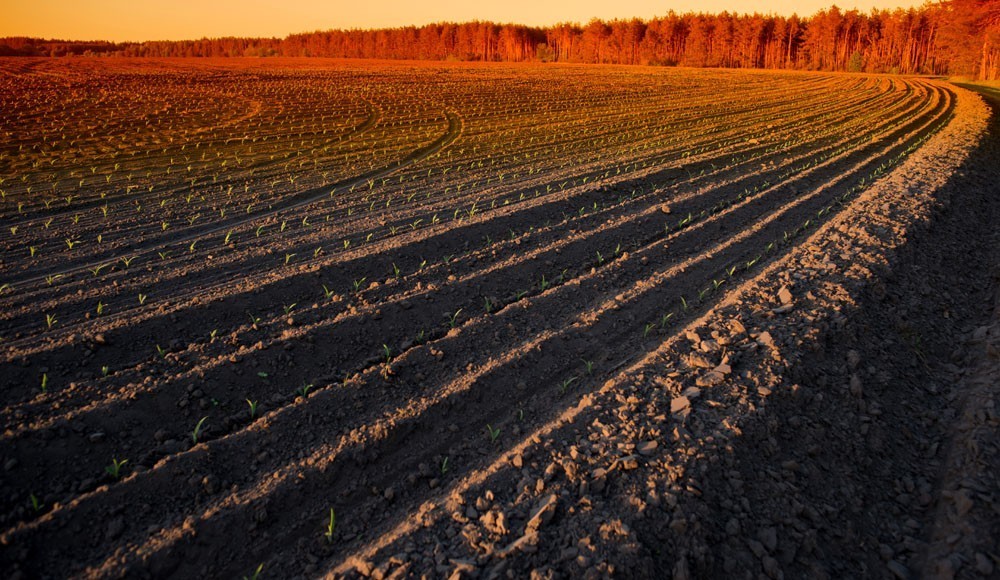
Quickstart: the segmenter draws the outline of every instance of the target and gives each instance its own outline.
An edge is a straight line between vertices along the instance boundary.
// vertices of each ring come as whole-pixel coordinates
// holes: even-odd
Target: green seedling
[[[440,470],[442,476],[443,475],[444,475],[448,472],[449,468],[449,457],[445,457],[442,462]]]
[[[192,433],[192,438],[193,444],[197,444],[201,435],[203,431],[203,426],[205,422],[208,418],[208,415],[199,420],[194,429]]]
[[[33,493],[29,495],[33,511],[37,513],[43,509],[44,505],[38,497]]]
[[[387,363],[391,362],[392,358],[392,351],[391,349],[388,345],[384,344],[382,346],[385,359],[386,364]]]
[[[289,264],[290,260],[297,254],[294,253],[286,253],[284,263],[285,265]]]
[[[266,372],[260,371],[262,372],[258,372],[257,375],[258,377],[264,379],[268,378],[268,373]]]
[[[332,298],[335,293],[335,292],[331,290],[327,287],[324,285],[322,285],[324,294],[324,297],[328,300]]]
[[[96,308],[96,313],[99,317],[103,314],[105,307],[104,303],[100,301],[99,302]]]
[[[308,394],[314,385],[310,383],[303,383],[296,391],[300,396],[304,397],[308,396]]]
[[[44,394],[45,393],[47,392],[48,382],[48,378],[47,373],[43,373],[41,380],[41,390]]]
[[[214,329],[210,331],[209,335],[210,341],[215,341],[213,340],[217,337],[218,331],[218,329]]]
[[[249,399],[245,399],[249,407],[250,415],[251,419],[255,418],[257,413],[258,403],[257,401],[252,401]]]
[[[56,317],[54,315],[50,314],[46,314],[46,320],[47,328],[50,329],[58,322]]]
[[[138,301],[140,306],[144,305],[148,296],[142,293],[138,293]]]
[[[121,468],[129,461],[126,459],[120,461],[113,457],[111,465],[107,466],[105,470],[109,475],[115,479],[119,479],[121,475]]]
[[[655,328],[656,324],[654,323],[647,323],[644,328],[643,338],[647,337],[650,332]]]
[[[334,508],[330,508],[329,514],[329,518],[324,535],[328,543],[332,543],[335,530],[336,519],[335,512]]]
[[[459,308],[459,309],[453,313],[455,314],[449,315],[449,321],[448,323],[450,328],[453,329],[456,327],[457,323],[458,316],[459,316],[463,309]]]
[[[499,428],[494,429],[490,424],[487,424],[487,428],[491,443],[496,442],[500,435],[501,431]]]
[[[494,306],[490,299],[488,298],[484,298],[484,304],[485,310],[487,313],[491,313],[494,307]]]
[[[292,303],[292,304],[284,306],[283,307],[284,312],[286,316],[290,314],[293,310],[297,304],[298,303]]]
[[[167,351],[164,349],[158,344],[157,343],[156,348],[158,354],[161,358],[165,358],[166,357]]]
[[[353,282],[353,286],[355,293],[360,292],[361,289],[363,285],[367,279],[366,277],[362,277],[361,279],[354,280]]]
[[[248,316],[251,322],[251,326],[256,326],[261,320],[261,318],[253,315],[254,314],[248,313]]]
[[[260,563],[251,575],[243,577],[243,580],[259,580],[263,567],[263,563]]]
[[[101,370],[102,376],[106,377],[109,375],[110,371],[109,367],[105,365],[101,367]]]
[[[581,359],[585,366],[586,372],[586,374],[590,375],[593,373],[594,367],[594,361],[589,361],[585,359]]]
[[[560,392],[564,394],[568,391],[569,387],[576,381],[578,380],[578,377],[572,377],[564,380],[560,384]]]

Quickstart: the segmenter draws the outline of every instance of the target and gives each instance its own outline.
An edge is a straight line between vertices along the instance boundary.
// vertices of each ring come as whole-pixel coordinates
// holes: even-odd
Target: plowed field
[[[776,481],[838,478],[795,458],[769,459],[762,448],[796,448],[768,432],[740,452],[741,421],[757,422],[767,397],[804,384],[864,416],[845,433],[893,415],[866,390],[879,376],[864,348],[835,338],[845,376],[829,382],[796,366],[870,310],[863,293],[892,291],[890,259],[934,213],[987,138],[987,109],[975,95],[938,80],[878,76],[610,67],[392,64],[306,60],[1,60],[0,68],[0,409],[0,569],[5,577],[283,577],[335,575],[500,577],[509,574],[664,576],[890,574],[919,565],[920,545],[896,549],[887,530],[861,533],[870,543],[816,530],[820,519],[840,517],[835,500],[800,501],[795,517],[742,517],[741,462],[776,471]],[[910,506],[930,515],[939,473],[932,468],[890,494],[909,494],[898,520],[905,529]],[[917,328],[895,343],[932,372],[934,343]],[[800,409],[772,416],[777,429],[846,414],[810,399],[819,417]],[[839,541],[873,557],[841,570],[827,562],[856,556],[826,547]],[[885,425],[889,439],[907,419]],[[803,458],[824,457],[802,443]]]

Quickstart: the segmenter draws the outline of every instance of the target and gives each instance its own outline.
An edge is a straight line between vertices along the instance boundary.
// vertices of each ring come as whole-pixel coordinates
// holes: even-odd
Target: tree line
[[[810,17],[739,14],[673,13],[648,20],[592,20],[585,25],[567,23],[541,27],[486,22],[442,23],[377,30],[331,30],[289,35],[285,38],[221,38],[186,41],[152,41],[137,43],[81,42],[15,38],[0,39],[0,55],[49,56],[100,54],[133,57],[208,57],[275,56],[515,62],[526,61],[712,67],[790,69],[909,74],[952,74],[990,80],[1000,79],[1000,0],[946,0],[917,8],[863,12],[832,7]]]

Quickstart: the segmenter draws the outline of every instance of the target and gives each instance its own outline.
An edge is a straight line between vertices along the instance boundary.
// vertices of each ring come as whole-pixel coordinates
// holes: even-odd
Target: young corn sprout
[[[129,461],[126,459],[120,461],[114,457],[111,464],[104,469],[112,478],[117,479],[121,478],[121,468]]]
[[[194,429],[192,433],[192,440],[194,444],[197,444],[201,435],[203,431],[203,426],[205,422],[208,418],[208,415],[199,420]]]
[[[332,543],[335,530],[336,521],[335,510],[331,507],[329,511],[329,517],[328,522],[325,529],[324,536],[328,543]]]

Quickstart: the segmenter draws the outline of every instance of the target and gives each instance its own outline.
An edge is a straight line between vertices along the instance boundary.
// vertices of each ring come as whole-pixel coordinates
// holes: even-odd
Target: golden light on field
[[[406,0],[370,0],[366,2],[307,0],[268,1],[264,0],[176,0],[172,2],[134,2],[127,0],[91,0],[85,3],[74,0],[1,0],[3,17],[0,21],[0,36],[28,36],[50,38],[125,41],[193,39],[205,37],[238,36],[242,37],[265,36],[283,37],[291,33],[338,28],[377,28],[445,21],[459,22],[477,20],[547,26],[559,22],[586,22],[595,16],[603,19],[650,18],[670,11],[687,11],[791,14],[808,15],[832,5],[829,0],[629,0],[614,2],[599,0],[556,0],[545,2],[522,0],[489,3],[469,2],[465,0],[436,0],[421,2]],[[835,3],[841,8],[868,11],[873,8],[887,9],[920,5],[920,0],[845,0]]]

